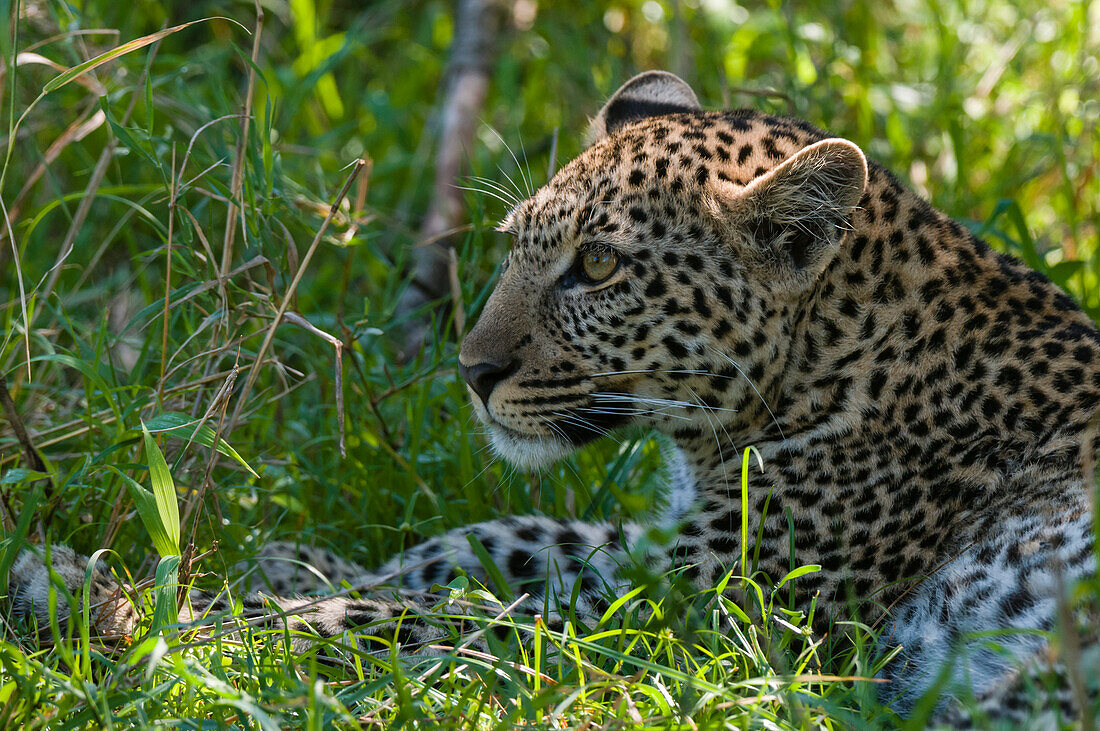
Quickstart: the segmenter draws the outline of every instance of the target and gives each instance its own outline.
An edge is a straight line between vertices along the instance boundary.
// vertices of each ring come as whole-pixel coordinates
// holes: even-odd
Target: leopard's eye
[[[608,248],[592,248],[583,253],[581,259],[581,269],[586,280],[592,284],[601,282],[607,279],[617,270],[619,263],[619,258],[616,252]]]

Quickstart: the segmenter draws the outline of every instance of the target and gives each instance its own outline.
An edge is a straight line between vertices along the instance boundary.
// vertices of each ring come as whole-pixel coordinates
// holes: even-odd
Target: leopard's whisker
[[[581,407],[577,407],[577,411],[594,414],[614,416],[632,416],[642,418],[649,418],[664,417],[687,421],[691,421],[688,417],[674,414],[670,414],[667,410],[657,409],[638,410],[625,408],[616,410],[603,408]]]
[[[485,187],[479,188],[470,188],[473,190],[479,190],[480,192],[487,193],[491,190],[497,193],[507,199],[507,205],[511,208],[522,202],[509,190],[495,181],[490,179],[478,176],[467,176],[464,180],[472,182]]]
[[[560,426],[547,416],[544,415],[539,417],[539,421],[544,424],[560,439],[564,442],[568,442],[568,438]]]
[[[552,415],[558,418],[559,422],[575,425],[589,430],[604,436],[610,436],[611,432],[604,428],[597,426],[580,416],[563,412],[552,412]]]
[[[704,415],[707,419],[714,437],[721,465],[723,482],[725,487],[727,500],[733,500],[729,484],[727,467],[724,452],[722,448],[722,444],[714,427],[714,421],[717,419],[712,419],[711,415],[707,413],[708,409],[704,409]],[[732,445],[733,441],[726,430],[724,425],[721,425],[724,433]],[[694,398],[699,399],[698,395],[692,389],[688,388]],[[736,454],[736,445],[735,450]]]
[[[664,399],[652,397],[643,397],[630,394],[614,392],[596,392],[591,395],[595,398],[611,397],[606,400],[630,400],[645,404],[659,404],[688,409],[707,409],[713,411],[719,411],[733,413],[738,413],[739,410],[722,407],[712,406],[708,406],[701,403],[693,403],[669,399]]]
[[[670,410],[676,408],[682,408],[678,406],[661,405],[659,408],[646,408],[603,406],[597,407],[577,407],[576,411],[609,415],[640,416],[658,415],[681,420],[690,421],[689,417],[679,414],[670,413]],[[643,406],[653,406],[650,404],[640,404]]]
[[[620,375],[629,375],[653,373],[667,373],[674,374],[695,375],[722,376],[719,374],[715,374],[705,370],[693,369],[631,369],[625,370],[601,372],[590,374],[590,377],[608,377]]]
[[[533,195],[530,182],[524,173],[524,169],[512,148],[496,128],[492,125],[485,123],[487,129],[495,135],[505,148],[511,157],[516,166],[516,169],[519,173],[526,189],[526,195],[515,183],[510,176],[503,175],[517,190],[521,197],[527,198]],[[505,173],[501,170],[502,175]]]
[[[492,179],[479,176],[468,176],[467,179],[482,185],[486,185],[496,190],[507,197],[512,201],[512,207],[517,205],[523,200],[514,193],[498,182]]]
[[[530,170],[530,166],[525,147],[522,135],[518,136],[522,156],[524,163],[520,171],[521,176],[523,179],[528,192],[528,198],[534,194],[534,188],[533,177]]]
[[[482,194],[490,196],[497,199],[506,205],[510,205],[508,200],[493,192],[474,187],[454,185],[455,188]]]
[[[739,372],[754,391],[762,404],[768,412],[772,420],[779,432],[781,438],[785,440],[786,438],[782,428],[772,409],[765,398],[751,378],[747,375],[741,365],[726,354],[713,347],[711,349],[720,357],[724,359]]]
[[[614,435],[612,431],[591,423],[590,421],[579,416],[560,412],[553,412],[553,415],[559,417],[560,421],[578,426],[582,428],[598,434],[602,437],[610,439],[621,445],[623,441]]]

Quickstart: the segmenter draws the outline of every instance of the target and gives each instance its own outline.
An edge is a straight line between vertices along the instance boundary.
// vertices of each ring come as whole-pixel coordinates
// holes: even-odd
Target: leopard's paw
[[[61,633],[66,632],[69,619],[74,611],[79,612],[88,568],[88,558],[63,545],[52,545],[48,551],[39,547],[24,549],[17,558],[9,573],[7,592],[11,606],[13,619],[38,630],[43,635],[50,633],[50,591],[56,592],[56,619]],[[89,612],[88,620],[93,633],[104,636],[127,634],[132,631],[136,618],[133,606],[123,588],[105,568],[95,567],[90,577]]]

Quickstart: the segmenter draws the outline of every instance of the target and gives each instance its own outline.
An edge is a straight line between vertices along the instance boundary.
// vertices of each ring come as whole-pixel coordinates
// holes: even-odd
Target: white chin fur
[[[569,455],[576,449],[556,438],[531,438],[519,436],[505,431],[491,424],[489,428],[492,447],[501,458],[521,469],[535,469],[547,466]]]

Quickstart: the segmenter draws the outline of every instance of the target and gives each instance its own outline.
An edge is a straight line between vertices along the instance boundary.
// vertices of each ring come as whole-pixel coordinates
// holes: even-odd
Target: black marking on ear
[[[677,113],[701,111],[701,107],[693,91],[682,79],[664,71],[647,71],[632,78],[616,91],[592,121],[587,136],[589,145],[613,133],[625,125],[639,120]]]
[[[816,258],[814,250],[826,243],[827,232],[821,225],[789,222],[779,222],[766,218],[760,218],[752,222],[749,227],[753,237],[759,244],[770,249],[780,256],[789,259],[794,268],[800,270],[812,264]]]
[[[665,102],[652,101],[625,96],[614,100],[608,105],[605,111],[604,121],[606,132],[609,134],[631,122],[652,117],[696,111],[688,106]]]
[[[794,265],[797,269],[802,269],[811,264],[813,260],[812,251],[816,242],[816,238],[812,232],[801,228],[791,227],[790,236],[787,241],[788,252]]]

